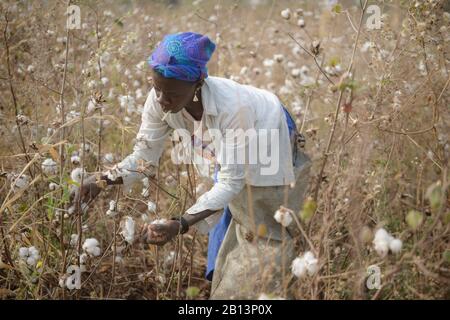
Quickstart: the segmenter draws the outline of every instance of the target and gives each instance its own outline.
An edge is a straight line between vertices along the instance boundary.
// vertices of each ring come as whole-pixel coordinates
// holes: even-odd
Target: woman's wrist
[[[189,230],[189,224],[187,220],[182,216],[178,218],[173,218],[170,220],[175,220],[179,222],[180,227],[179,228],[179,234],[183,234],[188,232]]]

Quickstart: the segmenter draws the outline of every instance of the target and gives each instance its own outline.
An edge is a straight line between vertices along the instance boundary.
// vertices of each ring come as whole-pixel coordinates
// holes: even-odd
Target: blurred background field
[[[124,240],[125,217],[131,217],[138,227],[143,221],[178,215],[210,187],[210,182],[198,176],[191,166],[175,166],[170,159],[170,140],[161,161],[157,181],[144,180],[125,195],[118,186],[110,187],[81,215],[70,212],[67,193],[77,183],[83,168],[89,173],[99,172],[111,167],[131,152],[140,122],[143,105],[151,87],[150,71],[146,61],[152,50],[165,34],[183,31],[205,33],[218,45],[209,65],[209,73],[275,92],[295,117],[298,128],[307,138],[306,151],[314,160],[310,188],[304,210],[298,214],[305,233],[299,237],[299,255],[311,248],[319,259],[319,270],[314,276],[298,279],[288,274],[298,299],[448,299],[450,278],[449,224],[450,220],[448,189],[450,78],[449,74],[450,2],[442,0],[414,1],[257,1],[80,1],[70,1],[81,9],[80,29],[67,30],[66,25],[68,1],[3,1],[0,6],[1,47],[0,52],[0,299],[208,299],[210,283],[204,279],[207,237],[192,232],[160,248]],[[400,250],[380,251],[373,242],[375,232],[381,228],[401,240]],[[80,289],[67,288],[67,267],[81,263],[84,267]],[[362,13],[370,4],[380,7],[381,23],[379,30],[368,28],[370,12]],[[380,267],[382,284],[373,290],[367,287],[368,266]],[[89,249],[85,239],[97,239],[100,254]],[[113,216],[107,213],[111,199],[117,202],[118,214]]]

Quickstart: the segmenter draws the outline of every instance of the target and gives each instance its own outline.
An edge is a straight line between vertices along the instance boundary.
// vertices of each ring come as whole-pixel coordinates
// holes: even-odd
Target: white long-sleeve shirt
[[[217,181],[211,189],[198,198],[195,204],[187,210],[187,214],[194,214],[208,209],[218,211],[224,208],[242,189],[246,183],[255,186],[267,186],[288,185],[295,182],[292,161],[292,153],[288,128],[284,112],[278,98],[270,92],[247,85],[242,85],[224,78],[209,76],[205,80],[201,90],[202,101],[204,109],[202,121],[205,128],[219,134],[223,139],[213,139],[211,144],[214,148],[220,168],[217,177]],[[168,114],[163,121],[164,113],[156,98],[156,93],[153,88],[149,94],[142,113],[142,122],[136,140],[133,152],[117,165],[126,191],[138,179],[145,177],[137,171],[139,160],[143,160],[148,164],[157,166],[167,138],[173,131],[187,130],[187,125],[182,112]],[[242,144],[225,143],[228,130],[239,130],[248,131],[251,138],[251,130],[257,135],[248,141],[257,142],[257,149],[253,149],[252,155],[258,154],[256,161],[250,163],[249,156],[245,157],[244,163],[236,161],[238,157],[232,157],[230,151],[242,148]],[[204,233],[214,226],[220,216],[219,212],[196,224],[197,229]],[[251,149],[247,144],[252,144],[247,141],[246,147]],[[269,158],[263,157],[269,154]]]

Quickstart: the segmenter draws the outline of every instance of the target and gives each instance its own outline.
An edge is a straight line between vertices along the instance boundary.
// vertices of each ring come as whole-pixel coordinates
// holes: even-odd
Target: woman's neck
[[[185,108],[186,110],[195,120],[200,121],[202,118],[204,109],[203,106],[201,98],[201,91],[200,89],[197,93],[197,95],[198,101],[191,101]]]

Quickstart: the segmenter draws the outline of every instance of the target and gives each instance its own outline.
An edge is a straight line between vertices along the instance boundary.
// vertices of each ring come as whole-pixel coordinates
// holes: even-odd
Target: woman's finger
[[[165,224],[161,223],[157,223],[155,224],[150,224],[149,226],[150,230],[154,231],[155,232],[167,232],[168,230],[168,226]]]

